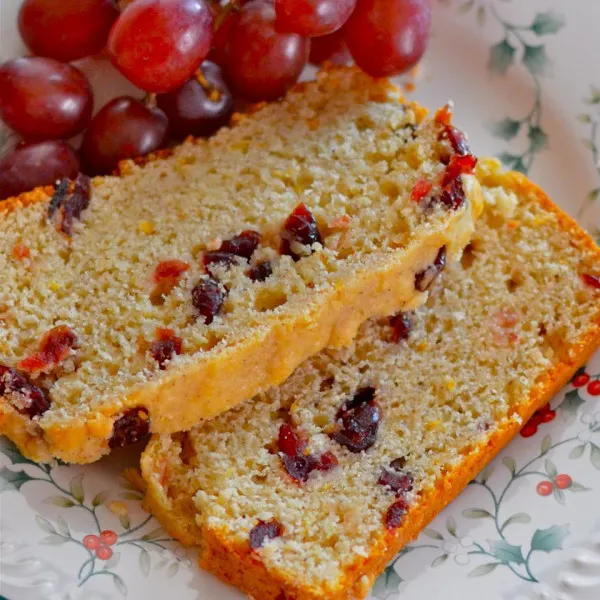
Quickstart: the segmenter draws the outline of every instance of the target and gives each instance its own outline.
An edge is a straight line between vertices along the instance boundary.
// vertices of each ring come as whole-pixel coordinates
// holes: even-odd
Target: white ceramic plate
[[[500,154],[508,166],[525,171],[546,189],[560,206],[576,217],[599,239],[600,214],[596,200],[600,192],[600,3],[593,0],[570,2],[558,0],[432,0],[435,5],[435,34],[417,82],[416,97],[433,109],[451,98],[456,102],[456,123],[469,132],[473,148],[479,155]],[[570,386],[552,402],[557,417],[528,439],[519,436],[422,535],[398,556],[376,583],[372,598],[412,600],[435,597],[450,600],[600,600],[600,399],[586,388]],[[125,464],[135,464],[136,456],[120,454],[85,468],[64,466],[40,467],[25,460],[4,441],[0,451],[0,592],[7,600],[119,599],[240,600],[242,595],[194,567],[194,555],[173,542],[139,506],[139,494],[120,477]],[[19,0],[0,0],[0,60],[23,53],[14,24]],[[126,86],[105,61],[95,59],[83,65],[95,84],[99,105]],[[85,535],[97,536],[102,529],[113,531],[95,551],[84,546]],[[585,367],[591,383],[600,379],[599,354]]]

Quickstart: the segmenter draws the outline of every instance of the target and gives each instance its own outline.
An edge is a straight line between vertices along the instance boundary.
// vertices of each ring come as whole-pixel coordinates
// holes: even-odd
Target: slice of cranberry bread
[[[398,90],[385,81],[372,79],[351,68],[323,73],[316,82],[300,85],[281,102],[265,106],[207,141],[188,141],[165,158],[123,165],[122,176],[59,182],[55,189],[40,190],[0,204],[0,432],[9,436],[27,456],[42,462],[56,456],[66,461],[88,462],[151,431],[165,433],[187,429],[286,379],[301,362],[323,348],[347,345],[367,318],[417,306],[425,300],[427,287],[446,262],[458,258],[473,233],[473,220],[481,210],[480,188],[472,173],[475,161],[462,134],[451,125],[447,108],[429,120],[421,106],[404,104]]]
[[[487,205],[472,242],[460,263],[449,267],[436,284],[425,306],[414,312],[366,322],[350,348],[323,351],[300,366],[285,384],[187,433],[152,438],[141,461],[147,485],[147,505],[171,533],[185,543],[200,545],[200,565],[260,600],[346,600],[364,597],[387,562],[466,486],[469,481],[518,432],[523,423],[557,391],[600,342],[600,250],[578,226],[551,203],[541,191],[519,173],[501,174],[497,161],[487,161],[478,169]]]

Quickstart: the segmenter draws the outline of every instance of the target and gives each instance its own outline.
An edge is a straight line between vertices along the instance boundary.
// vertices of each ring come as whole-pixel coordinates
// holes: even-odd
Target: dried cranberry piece
[[[244,230],[238,235],[228,240],[223,241],[219,251],[228,253],[248,259],[250,259],[260,242],[262,236],[258,232],[251,230]]]
[[[469,154],[465,156],[453,156],[446,168],[442,182],[442,186],[444,187],[456,180],[463,174],[471,174],[473,173],[477,163],[477,158]]]
[[[224,252],[220,250],[213,251],[205,251],[203,258],[203,264],[212,275],[211,266],[219,266],[228,267],[232,265],[235,259],[235,255],[228,252]]]
[[[43,415],[50,407],[51,402],[45,391],[31,383],[27,377],[16,370],[2,365],[0,365],[0,396],[5,397],[18,412],[32,418]],[[11,396],[15,395],[17,402],[11,402]]]
[[[318,228],[317,223],[313,215],[303,203],[300,203],[285,221],[282,234],[282,241],[280,251],[281,254],[288,255],[292,257],[295,262],[301,259],[302,255],[295,253],[292,249],[292,244],[295,243],[307,246],[311,246],[316,243],[322,243],[322,238]]]
[[[414,478],[410,473],[405,472],[391,471],[384,468],[378,480],[378,484],[388,488],[398,495],[400,495],[413,490]]]
[[[158,364],[161,370],[166,369],[167,363],[176,355],[181,354],[182,346],[182,339],[175,335],[174,330],[165,328],[157,328],[157,338],[150,346],[148,351],[152,357]]]
[[[18,368],[28,373],[38,373],[44,371],[48,371],[56,367],[69,356],[70,350],[76,347],[77,343],[77,337],[73,331],[65,325],[55,327],[44,334],[40,343],[39,350],[30,356],[20,361],[17,365]]]
[[[415,288],[419,291],[425,292],[428,289],[439,274],[445,267],[446,263],[446,248],[444,245],[438,252],[433,264],[415,275]]]
[[[338,411],[336,418],[341,422],[337,430],[331,434],[332,439],[344,446],[352,453],[357,453],[367,450],[376,442],[380,418],[380,411],[374,399],[376,389],[367,387],[359,390],[351,400],[344,402]]]
[[[387,511],[385,517],[385,524],[387,529],[391,531],[399,527],[408,509],[408,503],[403,499],[399,499],[390,506]]]
[[[251,267],[246,273],[246,274],[252,281],[256,281],[260,282],[264,281],[271,276],[273,272],[271,262],[265,261],[257,264]]]
[[[72,236],[72,229],[74,220],[78,220],[83,212],[89,205],[91,193],[90,178],[80,173],[77,177],[74,182],[64,178],[55,188],[55,193],[49,204],[48,211],[49,218],[54,219],[57,230],[69,236]]]
[[[438,137],[439,140],[446,139],[449,141],[455,153],[460,156],[464,156],[470,154],[470,149],[465,134],[454,126],[450,125],[446,125],[440,133]]]
[[[160,283],[166,280],[175,280],[175,284],[179,281],[180,277],[191,267],[187,262],[176,259],[169,259],[161,262],[156,266],[153,277],[155,283]]]
[[[143,406],[129,409],[118,419],[114,422],[112,435],[108,442],[110,448],[119,448],[127,445],[136,443],[146,437],[149,433],[150,427],[150,423],[147,410]]]
[[[400,341],[408,339],[412,328],[412,323],[410,317],[407,313],[399,313],[391,318],[390,323],[393,329],[392,338],[392,342],[399,343]]]
[[[198,312],[204,319],[205,324],[210,325],[213,321],[215,316],[220,312],[226,296],[226,292],[220,287],[219,282],[214,279],[209,277],[201,280],[192,290],[192,303]]]
[[[461,177],[458,178],[451,181],[443,187],[441,193],[434,198],[432,202],[438,202],[442,204],[450,210],[457,210],[461,207],[465,200],[465,195]]]
[[[431,190],[433,186],[431,183],[423,179],[419,179],[415,184],[411,192],[411,199],[416,202],[418,202],[424,198]]]
[[[253,527],[249,534],[250,548],[254,550],[261,548],[267,540],[275,539],[283,534],[283,527],[281,523],[275,519],[267,522],[259,520],[257,525]]]
[[[281,459],[286,470],[291,477],[297,481],[302,482],[306,482],[308,479],[310,474],[316,467],[316,461],[314,456],[310,455],[297,455],[291,456],[284,454],[282,454]]]
[[[336,456],[332,452],[328,451],[319,456],[317,460],[315,467],[318,471],[326,472],[334,468],[340,464]]]
[[[600,289],[600,277],[598,276],[593,275],[589,274],[582,274],[581,277],[584,283],[588,286],[596,289]]]
[[[278,439],[278,447],[281,452],[288,456],[295,456],[301,454],[304,450],[306,446],[306,442],[303,440],[295,433],[290,425],[285,424],[280,427]]]

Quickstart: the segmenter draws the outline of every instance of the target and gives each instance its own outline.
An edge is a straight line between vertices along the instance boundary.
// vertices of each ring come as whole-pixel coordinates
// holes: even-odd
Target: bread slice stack
[[[286,383],[191,431],[152,439],[143,456],[142,467],[147,486],[146,504],[170,533],[187,544],[200,546],[200,565],[260,600],[347,600],[364,597],[387,562],[466,486],[533,414],[553,396],[600,343],[600,249],[577,225],[550,202],[543,192],[520,174],[501,172],[497,161],[483,161],[478,170],[486,205],[475,235],[460,263],[448,267],[435,284],[424,308],[365,323],[353,343],[344,349],[323,351],[302,364]]]
[[[428,287],[445,265],[457,259],[470,239],[481,204],[479,185],[472,173],[475,161],[461,132],[452,127],[447,109],[430,119],[418,104],[406,104],[395,87],[348,68],[323,73],[317,81],[299,86],[282,101],[265,106],[208,140],[189,141],[169,154],[141,164],[125,163],[121,177],[80,178],[0,203],[0,428],[29,458],[87,463],[150,432],[168,434],[189,428],[286,379],[301,362],[326,347],[348,345],[365,319],[414,308],[426,300]]]

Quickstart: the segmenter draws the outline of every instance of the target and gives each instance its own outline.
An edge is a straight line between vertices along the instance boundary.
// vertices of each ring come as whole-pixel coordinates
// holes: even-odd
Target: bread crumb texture
[[[462,171],[458,204],[450,207],[439,200],[450,159],[456,152],[442,125],[415,104],[405,104],[395,87],[349,68],[323,73],[315,82],[299,85],[283,101],[264,106],[208,140],[191,141],[154,160],[123,163],[121,176],[93,179],[89,204],[62,228],[56,224],[73,206],[77,191],[44,189],[0,203],[0,268],[3,278],[0,294],[0,365],[12,369],[28,364],[27,381],[44,392],[50,408],[28,416],[15,397],[26,394],[11,372],[0,383],[0,432],[9,436],[28,457],[42,461],[55,456],[67,461],[90,462],[109,452],[115,421],[145,410],[150,431],[165,433],[186,429],[282,381],[305,359],[326,347],[339,347],[350,342],[365,319],[420,305],[428,294],[415,288],[415,276],[429,267],[443,246],[449,262],[459,257],[473,231],[473,223],[481,208],[480,189],[474,176]],[[67,326],[77,340],[63,357],[35,369],[25,360],[38,352],[44,335],[59,326]],[[305,243],[300,234],[285,240],[285,222],[299,204],[304,203],[319,232]],[[246,229],[259,233],[258,245],[244,255],[210,256]],[[425,200],[411,200],[411,192],[418,180],[427,180],[431,189]]]
[[[411,328],[406,339],[394,340],[391,319],[374,319],[364,324],[351,347],[324,351],[302,364],[284,384],[187,433],[153,438],[142,460],[143,474],[148,484],[147,504],[172,534],[186,543],[201,545],[200,565],[262,600],[364,598],[377,575],[400,548],[417,535],[420,529],[442,509],[519,429],[524,420],[549,399],[599,343],[600,292],[582,281],[581,274],[600,275],[599,250],[588,236],[520,173],[501,174],[498,162],[488,159],[478,169],[486,205],[475,235],[461,262],[449,267],[435,285],[426,305],[409,314]],[[369,428],[354,409],[354,420],[347,418],[359,390],[372,389],[380,421],[373,444],[363,452],[352,451],[339,431],[350,437]],[[301,482],[284,457],[290,443],[281,437],[282,427],[289,427],[305,440],[298,453],[305,457],[332,452],[339,464],[326,471],[316,468]],[[251,548],[251,531],[256,545],[258,525],[273,522],[281,525],[282,534],[264,538],[260,547]]]

